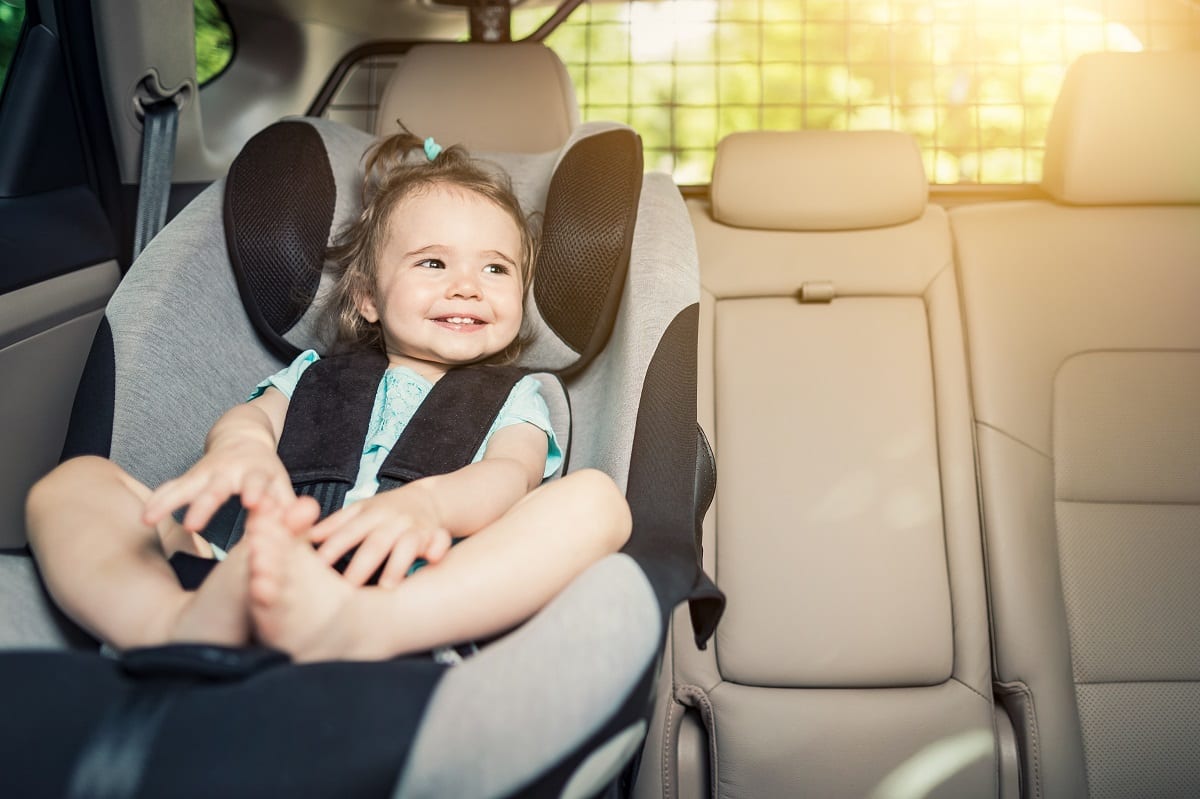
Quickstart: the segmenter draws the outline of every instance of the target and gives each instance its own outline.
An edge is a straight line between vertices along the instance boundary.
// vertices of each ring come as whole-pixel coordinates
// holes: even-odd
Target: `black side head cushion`
[[[533,292],[543,318],[557,336],[581,357],[575,364],[560,371],[566,376],[581,369],[605,346],[613,328],[628,269],[643,175],[641,138],[630,129],[619,128],[580,139],[561,160],[553,176],[548,195]]]
[[[234,161],[227,177],[224,208],[226,243],[241,297],[248,316],[264,345],[284,362],[292,361],[301,350],[283,338],[310,306],[318,288],[334,214],[336,189],[324,140],[313,126],[301,121],[285,121],[274,124],[252,137]]]

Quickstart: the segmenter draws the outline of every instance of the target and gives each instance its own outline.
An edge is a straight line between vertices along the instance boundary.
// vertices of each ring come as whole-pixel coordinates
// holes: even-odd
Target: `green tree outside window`
[[[224,13],[214,0],[194,0],[196,42],[197,80],[202,85],[218,75],[228,64],[232,57],[232,32]],[[0,0],[0,88],[3,85],[17,45],[25,12],[25,0]]]
[[[217,76],[226,68],[233,56],[232,31],[223,11],[214,0],[194,0],[196,45],[197,83],[201,86]]]
[[[0,0],[0,88],[4,85],[8,69],[14,55],[24,16],[25,6],[24,0]]]

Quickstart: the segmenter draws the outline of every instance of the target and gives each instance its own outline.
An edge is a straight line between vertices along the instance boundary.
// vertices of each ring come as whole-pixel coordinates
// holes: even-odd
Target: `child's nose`
[[[460,273],[454,277],[450,285],[450,296],[459,297],[477,297],[481,296],[479,281],[476,275],[468,273]]]

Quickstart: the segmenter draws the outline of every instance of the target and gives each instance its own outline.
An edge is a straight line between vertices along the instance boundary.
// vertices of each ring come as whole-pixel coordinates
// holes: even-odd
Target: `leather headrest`
[[[1080,57],[1069,69],[1052,115],[1047,138],[1042,187],[1059,202],[1086,205],[1164,204],[1200,204],[1200,51],[1155,53],[1095,53]]]
[[[733,133],[719,143],[715,160],[711,194],[714,219],[726,225],[749,228],[802,231],[839,230],[883,227],[913,221],[924,212],[928,191],[922,160],[913,137],[893,131],[830,132],[826,131],[756,132]]]
[[[512,44],[456,43],[414,45],[404,56],[390,76],[378,109],[376,134],[382,136],[397,132],[396,119],[421,137],[432,136],[443,145],[462,144],[473,152],[543,152],[561,147],[581,121],[572,81],[557,54],[538,42]]]

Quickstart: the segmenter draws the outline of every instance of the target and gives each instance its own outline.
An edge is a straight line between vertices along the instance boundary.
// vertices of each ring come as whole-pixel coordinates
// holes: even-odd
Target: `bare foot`
[[[223,561],[217,564],[195,592],[182,592],[175,607],[164,609],[166,631],[160,640],[179,643],[206,643],[230,646],[248,645],[253,640],[253,621],[249,608],[250,556],[249,547],[238,546],[233,548]],[[291,505],[286,513],[276,514],[293,531],[310,528],[320,511],[314,502],[307,498]],[[264,501],[258,504],[269,512],[274,510],[272,503]]]
[[[262,643],[286,651],[297,661],[344,659],[371,659],[388,655],[370,651],[370,635],[358,634],[357,629],[366,616],[361,613],[362,590],[349,583],[320,559],[302,531],[291,529],[280,513],[268,509],[249,513],[245,544],[249,551],[249,606],[255,634]]]
[[[165,640],[178,643],[194,642],[233,646],[240,646],[249,643],[251,635],[251,622],[247,607],[249,573],[247,553],[235,547],[224,560],[216,565],[198,589],[184,594],[177,610],[169,621]]]

